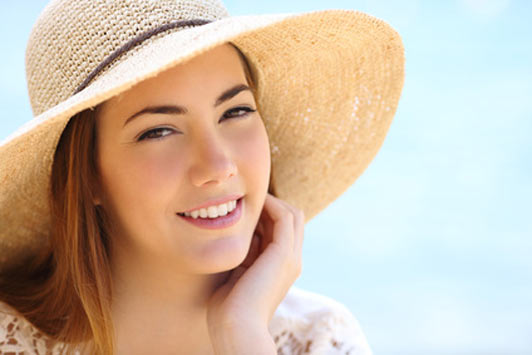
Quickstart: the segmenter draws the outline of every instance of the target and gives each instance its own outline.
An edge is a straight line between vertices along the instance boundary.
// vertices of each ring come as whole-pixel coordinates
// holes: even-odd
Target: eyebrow
[[[185,107],[181,106],[173,105],[163,105],[159,106],[153,106],[147,107],[137,112],[131,116],[125,121],[124,126],[131,121],[136,118],[142,115],[147,114],[185,114],[189,111]],[[224,91],[216,100],[213,107],[216,107],[235,96],[239,93],[246,90],[251,91],[250,87],[244,84],[238,84]]]

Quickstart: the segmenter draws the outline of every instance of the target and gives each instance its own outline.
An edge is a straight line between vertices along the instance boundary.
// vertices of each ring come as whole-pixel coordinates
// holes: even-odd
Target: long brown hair
[[[114,346],[111,314],[112,284],[110,264],[112,241],[109,234],[110,224],[103,209],[93,203],[95,194],[99,187],[99,178],[97,166],[96,121],[98,111],[97,107],[80,112],[70,119],[60,138],[55,153],[52,168],[49,200],[51,215],[50,246],[23,268],[15,269],[0,279],[0,299],[17,309],[22,315],[54,341],[80,345],[82,350],[97,354],[112,355]],[[246,58],[238,48],[233,45],[241,59],[248,83],[255,94],[256,85]],[[272,180],[268,191],[274,195]]]
[[[93,340],[91,351],[100,354],[112,354],[112,330],[110,314],[111,284],[109,261],[110,240],[105,232],[107,224],[105,214],[92,203],[98,180],[96,166],[95,121],[96,111],[86,110],[71,118],[61,136],[55,152],[52,166],[49,204],[51,215],[50,246],[34,259],[29,267],[16,269],[3,278],[0,290],[2,300],[13,306],[27,319],[53,340],[68,343],[83,343],[89,340]]]

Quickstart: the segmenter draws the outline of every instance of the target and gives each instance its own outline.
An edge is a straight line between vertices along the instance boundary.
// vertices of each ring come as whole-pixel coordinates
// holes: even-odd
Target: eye
[[[223,118],[234,118],[243,117],[247,115],[252,112],[256,112],[256,109],[253,109],[249,107],[242,106],[240,107],[236,107],[229,110],[224,113]]]
[[[175,132],[176,131],[172,129],[167,127],[160,127],[158,128],[152,129],[145,132],[141,135],[139,137],[136,141],[141,141],[146,139],[150,140],[155,139],[160,139]]]

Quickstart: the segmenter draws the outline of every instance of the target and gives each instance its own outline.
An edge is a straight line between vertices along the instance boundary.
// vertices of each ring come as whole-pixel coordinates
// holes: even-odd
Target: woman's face
[[[236,50],[230,44],[224,44],[141,83],[104,103],[97,117],[97,165],[100,177],[101,189],[95,202],[104,208],[111,220],[115,247],[113,251],[139,262],[147,260],[177,267],[184,272],[199,273],[211,273],[225,271],[235,267],[244,260],[267,193],[270,171],[270,154],[267,134],[257,108],[252,92],[246,89],[248,85],[242,63]],[[181,214],[201,206],[214,206],[240,198],[240,218],[233,224],[213,229],[191,223]]]

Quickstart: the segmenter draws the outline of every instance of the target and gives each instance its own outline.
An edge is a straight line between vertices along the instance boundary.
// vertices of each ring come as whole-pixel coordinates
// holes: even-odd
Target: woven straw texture
[[[28,44],[26,59],[26,64],[30,101],[35,115],[38,115],[68,98],[95,67],[116,49],[132,38],[148,30],[174,21],[199,19],[214,20],[230,16],[222,4],[215,0],[189,1],[162,0],[152,1],[124,1],[92,0],[90,1],[56,1],[49,4],[34,26]],[[123,56],[133,55],[134,50]],[[102,13],[110,15],[101,18]]]
[[[50,224],[48,202],[49,180],[53,154],[63,128],[75,113],[96,105],[146,79],[220,44],[231,41],[246,55],[258,84],[257,104],[269,135],[273,169],[273,180],[278,196],[304,210],[307,221],[338,197],[362,174],[380,148],[392,121],[403,85],[404,71],[403,45],[398,34],[385,22],[360,12],[344,10],[326,10],[294,15],[290,14],[230,17],[219,1],[163,1],[59,0],[51,3],[43,12],[34,27],[27,48],[28,89],[35,117],[0,144],[0,272],[29,258],[47,243]],[[200,26],[172,30],[156,35],[136,46],[104,68],[86,88],[73,96],[76,87],[111,53],[137,35],[169,22],[181,19],[206,19],[214,22]]]

